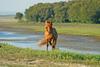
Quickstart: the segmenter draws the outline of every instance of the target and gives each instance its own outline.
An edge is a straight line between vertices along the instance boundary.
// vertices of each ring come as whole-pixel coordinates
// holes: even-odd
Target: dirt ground
[[[16,60],[17,61],[9,60],[0,60],[0,67],[14,67],[12,66],[19,67],[100,67],[98,64],[97,66],[95,65],[92,66],[91,64],[91,66],[89,65],[77,63],[63,62],[57,62],[46,60],[41,59],[33,60],[28,60],[26,59],[22,61]]]

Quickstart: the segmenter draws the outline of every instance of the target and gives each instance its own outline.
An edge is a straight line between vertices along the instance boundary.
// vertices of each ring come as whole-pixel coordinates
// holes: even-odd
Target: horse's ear
[[[51,25],[53,25],[52,22],[53,21],[50,21]]]
[[[47,20],[45,21],[45,25],[48,25],[48,23],[51,27],[53,25],[52,22],[53,21]]]

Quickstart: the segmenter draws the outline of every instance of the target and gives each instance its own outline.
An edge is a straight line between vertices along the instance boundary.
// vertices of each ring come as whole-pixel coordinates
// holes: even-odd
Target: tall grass
[[[60,24],[56,25],[55,23],[55,25],[59,33],[64,34],[78,35],[82,35],[95,36],[100,36],[100,31],[99,27],[100,29],[100,24]]]
[[[68,62],[76,62],[89,64],[93,64],[97,63],[100,64],[100,55],[85,54],[81,54],[68,52],[63,52],[58,50],[50,51],[46,51],[34,50],[30,48],[20,48],[16,47],[6,44],[4,44],[0,43],[0,47],[1,45],[0,50],[0,59],[4,59],[8,60],[6,59],[11,60],[16,60],[14,61],[19,60],[19,61],[25,59],[29,59],[34,60],[38,58],[43,59],[54,61],[58,61],[59,63],[59,61]]]

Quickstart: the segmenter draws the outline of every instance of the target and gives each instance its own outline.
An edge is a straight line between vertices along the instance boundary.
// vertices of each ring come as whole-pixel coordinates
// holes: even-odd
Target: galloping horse
[[[49,43],[52,47],[52,49],[56,49],[55,48],[57,41],[58,35],[56,29],[52,27],[52,22],[50,21],[45,21],[45,25],[44,28],[45,30],[44,35],[44,39],[40,42],[40,46],[41,46],[46,44],[47,46],[47,51],[48,49]]]

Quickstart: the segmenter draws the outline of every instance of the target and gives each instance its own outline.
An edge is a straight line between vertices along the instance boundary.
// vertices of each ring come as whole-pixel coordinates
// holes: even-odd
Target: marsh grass
[[[75,63],[90,64],[100,64],[100,55],[85,54],[81,54],[68,52],[63,52],[59,50],[49,51],[34,50],[30,48],[21,48],[13,46],[6,44],[4,44],[0,43],[1,48],[0,49],[0,59],[10,60],[17,61],[22,61],[26,59],[28,59],[28,61],[32,61],[38,59],[43,59],[51,61],[60,62],[68,62]]]
[[[54,23],[54,25],[56,28],[59,34],[75,35],[82,35],[93,36],[97,36],[98,37],[99,36],[100,38],[100,24],[76,24],[72,23],[74,24],[70,23],[72,24],[68,23],[67,24],[65,23],[59,23],[61,24]],[[5,23],[0,22],[0,26],[1,28],[10,29],[16,29],[13,31],[16,31],[18,29],[27,30],[25,31],[30,33],[31,32],[43,32],[44,31],[43,27],[44,29],[44,24],[43,23],[39,23],[27,22],[28,23],[24,22],[23,23],[13,22],[7,22],[9,23],[5,22]]]
[[[100,36],[100,31],[99,27],[100,29],[100,24],[59,24],[57,25],[56,26],[56,27],[59,33],[64,34],[77,35],[82,35],[95,36]]]

